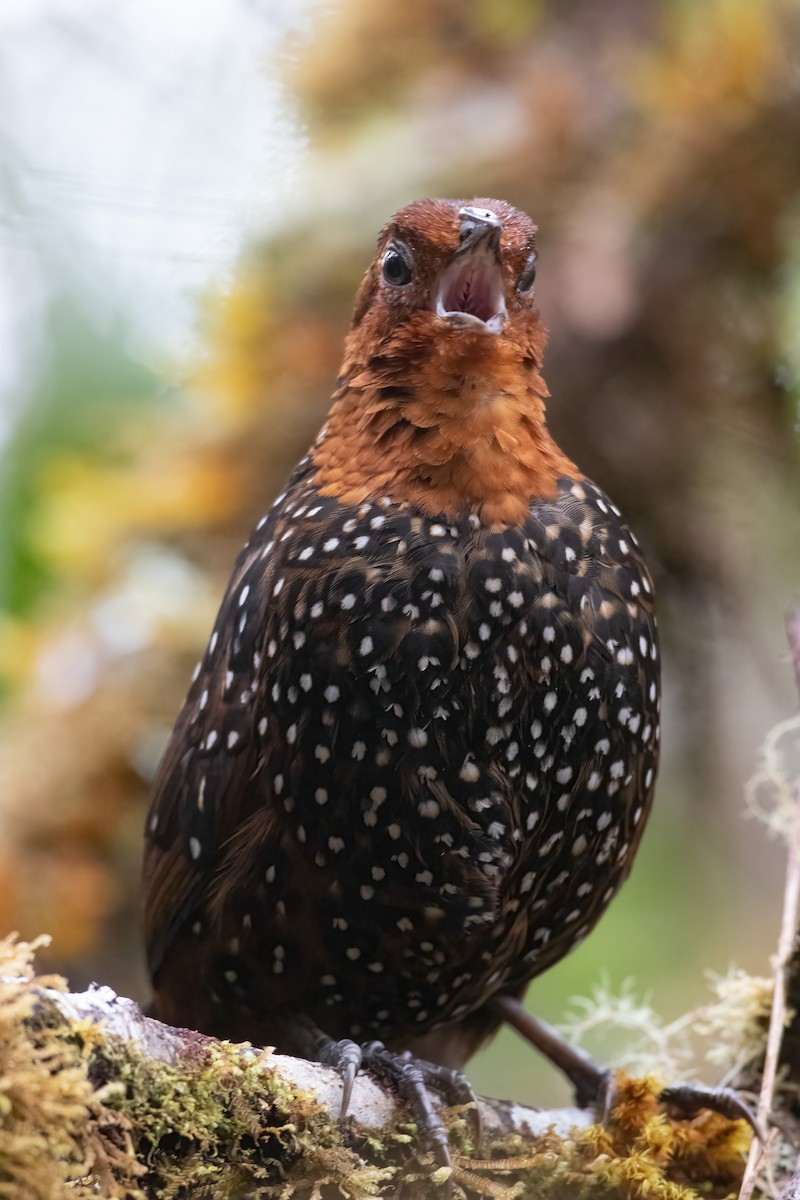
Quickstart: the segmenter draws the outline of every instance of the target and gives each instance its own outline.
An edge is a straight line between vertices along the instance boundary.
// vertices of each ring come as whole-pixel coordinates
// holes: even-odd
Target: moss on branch
[[[107,988],[70,995],[63,980],[34,974],[34,946],[8,939],[0,943],[0,1196],[15,1200],[151,1200],[238,1200],[245,1197],[316,1200],[430,1196],[435,1193],[434,1168],[398,1102],[363,1075],[357,1080],[353,1117],[343,1126],[335,1118],[340,1085],[328,1068],[162,1026]],[[485,1134],[481,1147],[471,1145],[468,1112],[445,1111],[454,1154],[453,1195],[578,1200],[647,1196],[660,1200],[729,1195],[740,1175],[750,1132],[741,1124],[707,1112],[692,1121],[673,1120],[659,1108],[656,1081],[621,1079],[619,1103],[606,1128],[590,1123],[589,1115],[572,1109],[541,1113],[496,1101],[480,1101]]]

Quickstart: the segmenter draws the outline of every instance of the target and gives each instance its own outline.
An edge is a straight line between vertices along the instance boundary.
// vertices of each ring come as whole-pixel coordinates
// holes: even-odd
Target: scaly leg
[[[601,1120],[605,1121],[613,1105],[614,1085],[612,1073],[598,1064],[584,1051],[571,1045],[552,1027],[528,1013],[519,999],[508,995],[497,995],[489,1002],[490,1007],[568,1077],[575,1089],[576,1103],[581,1107],[598,1107]],[[659,1096],[663,1102],[676,1108],[686,1117],[692,1117],[703,1108],[715,1111],[733,1120],[742,1119],[749,1124],[758,1138],[763,1142],[764,1135],[753,1112],[733,1090],[725,1088],[710,1088],[699,1084],[687,1083],[665,1087]]]

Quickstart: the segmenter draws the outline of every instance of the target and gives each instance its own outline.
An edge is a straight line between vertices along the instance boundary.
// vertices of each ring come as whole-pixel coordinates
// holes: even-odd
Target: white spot
[[[313,685],[312,675],[305,673],[300,676],[300,686],[304,692],[309,692]]]
[[[306,636],[304,632],[300,631],[296,631],[293,635],[293,644],[296,649],[300,649],[305,644]]]
[[[497,593],[501,591],[502,587],[502,580],[498,578],[492,577],[485,580],[485,589],[491,593]]]
[[[218,634],[216,630],[212,634],[209,642],[208,651],[209,655],[213,655],[217,644],[218,638]]]
[[[582,833],[573,841],[572,848],[572,856],[578,856],[586,850],[588,844],[587,839]]]
[[[402,833],[400,825],[396,823],[393,823],[388,826],[387,831],[388,834],[391,839],[395,840],[399,839]]]
[[[218,739],[218,736],[216,732],[212,730],[207,736],[205,742],[205,749],[211,749],[215,745]]]
[[[268,725],[268,720],[265,716],[259,720],[258,725],[258,729],[259,735],[263,737],[266,732]]]
[[[357,947],[348,947],[345,952],[347,957],[352,961],[358,960],[361,956],[361,950]]]
[[[515,589],[514,591],[510,592],[507,598],[509,604],[513,607],[517,608],[521,606],[523,602],[523,596],[521,592]]]
[[[308,559],[313,555],[314,551],[313,546],[307,546],[299,553],[298,558],[299,560],[304,561]]]
[[[370,798],[376,807],[383,803],[387,797],[387,792],[385,788],[381,786],[374,786],[370,792]]]
[[[296,740],[297,734],[297,728],[296,724],[291,724],[288,728],[286,732],[286,739],[289,744],[293,744]]]
[[[480,776],[480,772],[477,764],[471,761],[465,761],[460,771],[460,778],[466,782],[476,782]]]
[[[617,652],[616,657],[618,663],[625,666],[633,664],[634,658],[632,650],[628,647],[623,647]]]
[[[246,603],[248,596],[250,592],[250,585],[245,585],[241,590],[239,596],[239,606],[242,607]]]
[[[329,760],[331,756],[329,748],[318,743],[315,747],[314,754],[320,763],[325,763]]]
[[[439,816],[441,811],[439,803],[435,800],[429,799],[421,802],[418,806],[418,811],[421,816],[428,819],[434,819]]]
[[[574,652],[572,648],[569,644],[565,644],[560,651],[560,657],[561,661],[567,664],[573,661],[574,656]]]
[[[325,688],[323,695],[327,703],[331,704],[336,702],[340,696],[340,690],[338,686],[334,685],[330,685]]]
[[[196,837],[191,837],[189,840],[189,846],[190,854],[193,860],[197,860],[200,856],[202,851],[201,841]]]
[[[327,843],[329,848],[335,853],[339,853],[344,849],[345,843],[342,838],[334,836],[330,836]]]
[[[479,639],[483,641],[487,641],[490,638],[491,632],[489,625],[484,622],[479,627],[478,631]]]
[[[232,731],[228,733],[227,742],[227,748],[231,749],[235,746],[239,739],[239,735],[237,731]]]
[[[555,708],[557,701],[557,694],[554,692],[548,692],[545,696],[543,703],[544,712],[549,713]]]
[[[574,721],[577,726],[582,727],[585,723],[588,715],[585,707],[579,707],[574,714]]]
[[[359,740],[352,745],[351,757],[361,762],[365,756],[367,747],[363,741]]]
[[[592,791],[597,790],[601,781],[601,777],[598,771],[593,771],[590,775],[587,784],[587,790]]]
[[[323,551],[327,552],[331,552],[335,550],[338,546],[339,542],[338,538],[329,538],[323,545]]]
[[[602,812],[596,821],[596,827],[599,832],[603,831],[611,824],[612,816],[610,812]]]
[[[348,593],[341,599],[341,608],[347,610],[351,609],[354,607],[356,600],[356,595],[352,593]]]
[[[360,656],[366,656],[372,653],[374,647],[373,640],[370,636],[366,636],[361,641],[359,649]]]
[[[280,577],[276,583],[273,588],[273,596],[278,596],[282,590],[284,585],[285,581],[284,577]]]
[[[376,961],[368,964],[368,970],[374,973],[380,973],[385,969],[382,963]]]
[[[531,890],[535,879],[535,872],[528,871],[523,877],[520,883],[520,893],[524,894]]]
[[[374,896],[374,889],[369,885],[361,885],[359,889],[359,893],[362,899],[366,901],[372,899]]]
[[[418,728],[411,728],[408,732],[407,738],[410,745],[416,748],[421,748],[427,745],[428,741],[428,736],[425,730]]]

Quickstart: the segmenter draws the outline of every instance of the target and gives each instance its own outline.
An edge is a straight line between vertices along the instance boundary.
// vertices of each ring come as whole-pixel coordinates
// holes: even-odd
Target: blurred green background
[[[552,337],[546,365],[552,426],[565,450],[620,503],[647,549],[657,579],[665,665],[664,758],[655,812],[631,880],[593,936],[530,989],[531,1008],[552,1021],[605,974],[615,987],[629,976],[667,1018],[703,1000],[705,970],[766,969],[775,938],[782,886],[782,852],[744,812],[744,788],[767,730],[796,708],[782,618],[800,583],[800,520],[797,437],[800,342],[800,6],[793,0],[572,0],[407,0],[402,4],[190,0],[122,6],[103,0],[5,0],[0,22],[0,929],[54,935],[47,962],[80,988],[93,978],[145,998],[137,925],[138,853],[149,780],[205,640],[236,551],[317,429],[327,405],[355,290],[379,228],[395,208],[421,195],[500,196],[529,211],[540,226],[539,302]],[[470,1074],[481,1091],[544,1103],[565,1097],[554,1076],[507,1034],[476,1058]]]

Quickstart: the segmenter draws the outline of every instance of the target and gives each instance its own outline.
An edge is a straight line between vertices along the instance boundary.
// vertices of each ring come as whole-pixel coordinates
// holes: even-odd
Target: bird
[[[562,451],[547,427],[543,359],[547,334],[535,298],[537,228],[528,216],[501,199],[420,199],[397,212],[379,233],[376,254],[361,282],[327,421],[238,557],[204,654],[156,774],[146,828],[143,881],[145,934],[155,1017],[213,1035],[262,1043],[335,1065],[345,1080],[344,1110],[358,1068],[394,1082],[423,1126],[438,1163],[450,1164],[446,1133],[430,1099],[431,1090],[462,1100],[472,1094],[462,1070],[473,1053],[507,1020],[533,1041],[548,1041],[521,1006],[526,986],[587,936],[631,870],[651,806],[659,756],[660,667],[653,584],[637,538],[613,502]],[[580,1051],[565,1052],[575,1082],[583,1070]]]

